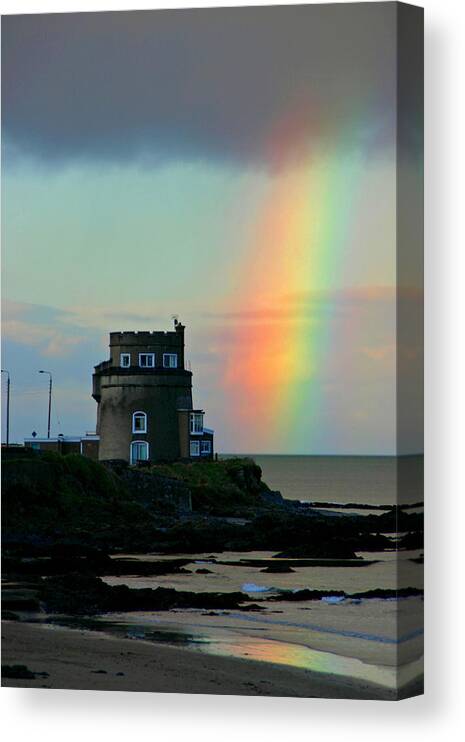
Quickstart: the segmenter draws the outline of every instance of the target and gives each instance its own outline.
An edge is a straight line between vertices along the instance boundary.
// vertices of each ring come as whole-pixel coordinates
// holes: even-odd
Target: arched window
[[[145,441],[132,441],[130,448],[130,464],[133,465],[141,461],[147,461],[149,458],[149,444]]]
[[[132,433],[147,433],[147,414],[141,411],[137,411],[133,413],[132,420]]]

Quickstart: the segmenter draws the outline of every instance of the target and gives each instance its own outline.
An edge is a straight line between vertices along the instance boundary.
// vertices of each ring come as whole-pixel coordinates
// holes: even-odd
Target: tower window
[[[132,420],[132,433],[147,433],[147,416],[145,412],[138,411],[133,413]]]
[[[120,356],[120,365],[122,368],[126,368],[130,367],[131,363],[131,357],[129,353],[121,353]]]
[[[190,430],[191,434],[203,434],[203,413],[196,413],[190,413]]]
[[[155,354],[151,353],[139,353],[139,366],[142,368],[151,368],[155,366]]]
[[[165,353],[163,355],[163,366],[166,368],[177,368],[177,354]]]
[[[130,461],[131,465],[135,464],[140,461],[147,461],[149,457],[149,447],[147,441],[135,441],[131,443],[130,450]]]
[[[191,441],[190,444],[190,455],[191,457],[195,457],[200,455],[200,442],[198,441]]]
[[[201,443],[201,453],[204,455],[209,455],[211,452],[211,441],[209,440],[202,440]]]

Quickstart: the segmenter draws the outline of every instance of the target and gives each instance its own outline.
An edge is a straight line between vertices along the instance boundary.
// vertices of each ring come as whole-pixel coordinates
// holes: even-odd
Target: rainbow
[[[275,123],[266,139],[266,153],[274,168],[269,187],[259,207],[249,240],[246,260],[237,279],[234,303],[241,318],[235,326],[226,361],[224,382],[232,398],[238,418],[253,440],[254,431],[258,432],[261,445],[271,452],[271,441],[283,443],[281,450],[289,449],[289,441],[295,441],[295,450],[309,449],[308,436],[317,432],[323,396],[321,378],[331,337],[329,320],[322,321],[321,302],[337,284],[345,261],[351,258],[344,251],[355,217],[354,203],[359,193],[363,169],[364,152],[358,141],[360,117],[345,118],[345,124],[330,130],[327,121],[320,120],[304,105],[297,105]]]

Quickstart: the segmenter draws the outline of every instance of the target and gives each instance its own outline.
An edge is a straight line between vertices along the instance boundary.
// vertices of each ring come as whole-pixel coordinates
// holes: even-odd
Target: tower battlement
[[[184,340],[184,333],[185,327],[179,323],[175,326],[175,330],[167,331],[122,331],[110,333],[110,347],[114,345],[137,345],[158,344],[166,342],[172,342],[176,344],[183,344]]]

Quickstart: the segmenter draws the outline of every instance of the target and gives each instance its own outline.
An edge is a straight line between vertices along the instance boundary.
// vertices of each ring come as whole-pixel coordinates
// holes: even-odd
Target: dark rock
[[[113,559],[103,567],[96,573],[99,576],[125,576],[129,575],[144,576],[150,576],[181,573],[189,572],[183,568],[190,563],[190,559],[176,559],[170,560],[152,561],[117,559]]]
[[[241,603],[249,601],[249,596],[240,592],[225,593],[205,592],[196,593],[161,587],[154,589],[131,589],[125,585],[109,586],[98,578],[82,575],[47,577],[43,582],[41,595],[47,611],[54,613],[63,613],[81,615],[113,611],[161,611],[176,608],[209,608],[216,609],[231,608],[238,609]]]
[[[1,672],[2,678],[17,679],[35,679],[37,675],[47,675],[47,673],[37,673],[33,672],[25,665],[13,665],[1,664]]]
[[[287,566],[292,566],[292,568],[305,567],[321,568],[322,567],[332,568],[336,567],[341,568],[359,568],[369,566],[378,562],[380,560],[371,560],[359,558],[349,560],[343,559],[321,559],[309,558],[286,560],[279,562],[275,556],[271,558],[279,564],[283,564]],[[238,561],[218,561],[218,564],[223,565],[243,567],[266,568],[270,565],[270,559],[251,559],[243,558]]]
[[[406,588],[401,588],[397,590],[389,589],[376,589],[350,594],[348,594],[343,591],[325,591],[305,589],[294,591],[283,591],[265,600],[273,602],[280,601],[292,601],[320,600],[323,598],[339,597],[357,600],[366,599],[397,599],[423,595],[423,590],[417,588],[410,587]]]
[[[282,495],[279,491],[265,490],[260,493],[261,495],[261,499],[266,503],[276,505],[284,505],[285,501]]]
[[[19,597],[15,598],[10,598],[6,597],[2,599],[2,608],[6,610],[32,612],[36,612],[40,610],[40,604],[38,600],[31,598],[23,598]]]
[[[395,545],[393,541],[387,537],[379,533],[373,534],[369,533],[367,534],[359,534],[353,538],[352,544],[355,551],[363,551],[368,552],[375,551],[383,551],[395,548]]]
[[[97,576],[149,576],[171,574],[186,572],[183,567],[189,563],[190,559],[181,559],[154,561],[133,559],[112,559],[102,552],[95,550],[90,550],[89,555],[63,557],[49,556],[30,559],[25,559],[5,556],[3,562],[3,569],[10,574],[34,576],[44,576],[61,575],[73,573],[79,573]]]
[[[214,573],[210,570],[206,568],[200,568],[195,570],[195,572],[198,574],[212,574]]]
[[[294,602],[312,600],[321,600],[322,598],[337,597],[346,597],[346,593],[343,591],[331,591],[319,590],[301,589],[303,590],[289,591],[283,591],[278,595],[267,598],[268,601],[287,601]]]
[[[26,665],[1,665],[1,673],[2,677],[6,678],[23,679],[35,679],[35,673],[29,670]]]
[[[394,507],[391,510],[380,515],[374,515],[362,516],[365,522],[364,525],[367,531],[374,531],[382,533],[392,533],[414,531],[423,532],[423,528],[424,518],[423,513],[406,513],[401,507]]]
[[[129,467],[127,463],[118,460],[103,462],[106,467],[114,472],[126,485],[134,499],[147,508],[163,508],[165,512],[180,513],[187,513],[192,511],[191,489],[186,482],[176,478],[165,476],[157,472],[155,468],[145,469]]]
[[[395,599],[419,596],[423,596],[423,590],[412,587],[406,587],[408,588],[390,589],[375,589],[352,594],[349,597],[356,599]]]
[[[320,558],[355,559],[356,555],[352,545],[344,541],[340,541],[333,539],[325,543],[318,542],[309,544],[302,544],[290,547],[280,553],[276,554],[276,558]]]
[[[280,563],[282,564],[271,565],[259,571],[265,573],[292,573],[296,571],[288,565],[284,564]]]
[[[423,532],[416,531],[414,532],[410,532],[404,535],[397,543],[397,547],[401,549],[412,550],[424,549],[424,539]]]

